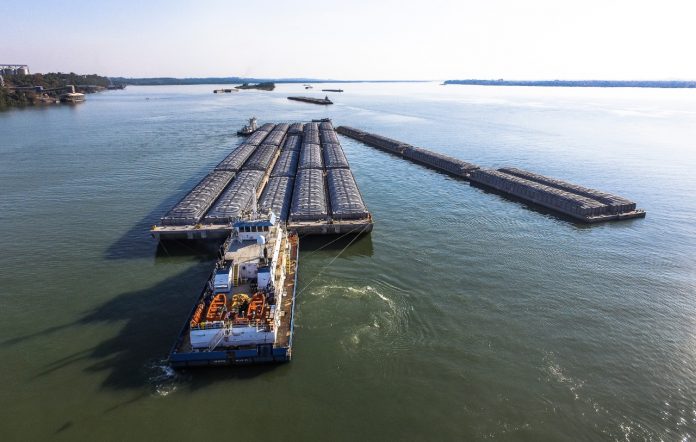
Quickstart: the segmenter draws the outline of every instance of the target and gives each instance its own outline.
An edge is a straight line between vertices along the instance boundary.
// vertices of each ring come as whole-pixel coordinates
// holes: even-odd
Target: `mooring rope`
[[[307,284],[301,290],[296,296],[298,296],[306,290],[318,277],[322,275],[327,268],[349,247],[359,238],[361,233],[367,228],[366,224],[345,247],[325,266],[321,269],[317,275]],[[355,230],[354,228],[351,232]]]

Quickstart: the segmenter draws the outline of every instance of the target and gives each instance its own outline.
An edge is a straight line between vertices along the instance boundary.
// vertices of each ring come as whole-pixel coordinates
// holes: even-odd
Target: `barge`
[[[499,192],[555,211],[585,223],[597,223],[601,222],[646,217],[646,211],[636,208],[636,203],[625,198],[615,195],[584,187],[516,168],[502,168],[497,170],[487,169],[480,169],[471,174],[470,179],[471,184],[493,189]]]
[[[305,123],[264,124],[221,161],[219,165],[162,217],[159,224],[152,226],[150,234],[157,239],[226,239],[233,230],[232,225],[240,215],[256,204],[265,212],[272,210],[278,218],[278,222],[301,235],[320,235],[370,232],[373,227],[372,217],[365,204],[333,126],[329,119]]]
[[[287,362],[292,358],[292,347],[299,247],[298,235],[285,229],[272,212],[268,217],[258,217],[254,214],[234,222],[232,233],[221,248],[220,258],[193,307],[173,346],[169,356],[169,364],[175,368],[199,366],[236,365]]]
[[[438,170],[461,178],[468,179],[469,175],[475,170],[479,169],[479,166],[456,158],[426,149],[413,146],[410,144],[379,135],[366,132],[353,128],[345,126],[341,126],[336,129],[338,133],[384,151],[391,153],[403,158]]]
[[[322,99],[318,98],[299,96],[291,96],[286,98],[290,99],[289,100],[305,102],[313,104],[324,105],[330,105],[334,103],[326,96]]]
[[[393,139],[346,126],[339,126],[336,131],[343,135],[400,157],[438,170],[469,181],[473,185],[489,188],[506,195],[553,210],[558,213],[586,223],[594,223],[645,217],[646,211],[636,208],[636,203],[625,198],[597,190],[584,187],[516,168],[509,167],[496,170],[482,168],[477,165]]]

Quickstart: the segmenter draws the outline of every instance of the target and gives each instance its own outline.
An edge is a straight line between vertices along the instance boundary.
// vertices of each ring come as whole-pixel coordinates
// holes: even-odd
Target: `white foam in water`
[[[577,401],[580,398],[579,391],[586,382],[582,380],[575,379],[566,374],[560,365],[556,362],[553,354],[548,352],[544,359],[544,369],[549,375],[551,379],[563,385],[567,386],[569,390]]]
[[[178,373],[172,368],[168,364],[166,360],[162,360],[154,363],[148,367],[148,371],[152,373],[149,379],[149,383],[152,387],[154,396],[165,397],[175,392],[178,388],[180,377]]]

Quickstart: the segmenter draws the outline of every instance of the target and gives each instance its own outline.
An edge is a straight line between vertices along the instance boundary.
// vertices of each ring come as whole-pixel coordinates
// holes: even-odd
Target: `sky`
[[[696,38],[696,0],[627,1],[621,0],[487,0],[315,1],[160,0],[78,1],[35,0],[26,2],[0,1],[0,63],[28,63],[31,72],[70,72],[132,77],[190,77],[235,76],[272,78],[371,79],[377,80],[512,79],[673,79],[696,80],[696,59],[693,48]]]

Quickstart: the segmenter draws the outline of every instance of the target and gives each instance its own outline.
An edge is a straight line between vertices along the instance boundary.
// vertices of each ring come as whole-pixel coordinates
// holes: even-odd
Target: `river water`
[[[250,91],[221,95],[211,93],[216,86],[135,87],[93,95],[82,105],[0,112],[0,327],[0,440],[57,440],[194,439],[209,437],[296,440],[453,440],[478,439],[567,440],[681,439],[696,436],[696,147],[696,90],[481,87],[421,83],[324,85],[345,88],[330,108],[288,101],[287,94],[306,94],[301,85],[281,85],[273,92]],[[302,241],[294,361],[280,366],[172,372],[165,365],[166,355],[212,267],[216,247],[160,246],[148,235],[148,228],[240,141],[233,133],[253,114],[263,123],[331,117],[336,125],[350,125],[442,152],[488,167],[516,166],[626,196],[648,211],[647,218],[592,226],[575,224],[342,137],[341,141],[376,225],[372,234],[355,241],[328,267],[347,241],[320,249],[326,238]]]

